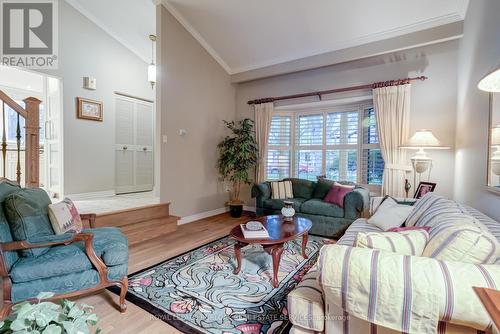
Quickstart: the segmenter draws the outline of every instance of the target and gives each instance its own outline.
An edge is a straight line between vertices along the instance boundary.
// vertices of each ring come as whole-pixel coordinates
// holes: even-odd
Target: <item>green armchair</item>
[[[3,306],[0,314],[2,318],[8,315],[13,305],[26,300],[32,300],[41,292],[54,292],[52,299],[68,298],[100,290],[115,285],[120,287],[119,307],[122,312],[126,311],[125,297],[128,286],[128,241],[119,229],[107,227],[103,228],[85,229],[80,233],[55,235],[51,229],[47,214],[50,199],[43,189],[24,189],[13,183],[1,179],[0,184],[0,264],[0,273],[3,283]],[[96,214],[85,214],[80,217],[92,225]],[[19,235],[26,235],[25,239],[21,241]]]

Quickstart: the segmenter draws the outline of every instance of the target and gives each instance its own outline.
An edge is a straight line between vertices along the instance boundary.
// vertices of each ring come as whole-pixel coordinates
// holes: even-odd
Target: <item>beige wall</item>
[[[168,135],[168,142],[162,144],[161,150],[160,193],[161,200],[171,202],[172,213],[179,216],[185,216],[222,208],[228,197],[218,179],[218,173],[216,168],[217,154],[216,146],[226,133],[222,120],[233,120],[235,116],[235,90],[230,81],[229,75],[180,24],[164,7],[158,6],[159,13],[160,41],[161,66],[159,72],[161,84],[158,104],[161,109],[161,135]],[[178,135],[181,128],[187,130],[187,134],[183,136]]]
[[[318,69],[312,70],[244,83],[238,85],[236,102],[238,118],[248,117],[253,118],[253,108],[247,105],[246,101],[258,98],[330,89],[400,78],[424,75],[429,77],[428,81],[415,83],[412,88],[411,117],[411,130],[426,128],[432,129],[435,135],[446,144],[454,147],[455,135],[456,84],[458,40],[365,59]],[[451,197],[453,193],[454,180],[453,171],[455,157],[453,149],[448,151],[429,151],[429,155],[434,159],[434,167],[430,180],[438,183],[436,192]],[[367,95],[369,91],[353,93],[360,95]],[[342,95],[335,95],[327,98],[337,98]],[[413,176],[409,173],[409,179],[413,181]],[[295,100],[287,103],[303,102]]]
[[[500,1],[492,0],[470,1],[464,27],[464,36],[460,43],[458,78],[457,130],[456,147],[455,198],[473,206],[494,218],[500,221],[500,197],[488,192],[485,188],[486,177],[489,101],[488,93],[477,90],[477,84],[481,77],[495,66],[500,58],[500,21],[498,17],[500,10]]]
[[[147,64],[141,59],[64,1],[59,1],[59,68],[45,73],[61,77],[63,82],[64,172],[64,194],[70,194],[114,190],[115,180],[114,148],[115,138],[114,90],[149,99],[154,99],[153,91],[147,80]],[[76,119],[76,97],[83,97],[104,102],[103,122]],[[97,80],[97,91],[82,89],[84,76],[94,76]]]

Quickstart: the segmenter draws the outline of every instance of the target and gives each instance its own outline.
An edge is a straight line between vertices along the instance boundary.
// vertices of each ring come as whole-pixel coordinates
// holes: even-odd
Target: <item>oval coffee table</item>
[[[237,267],[234,271],[234,274],[239,274],[241,267],[241,248],[251,244],[262,245],[265,251],[272,256],[273,266],[273,286],[278,288],[278,281],[277,277],[281,256],[283,252],[285,243],[292,240],[302,237],[302,256],[307,259],[306,249],[308,238],[308,232],[312,226],[312,222],[308,219],[300,217],[294,217],[289,220],[285,220],[283,216],[277,215],[273,215],[256,218],[255,220],[260,221],[267,230],[269,234],[269,238],[265,239],[246,239],[239,225],[233,228],[229,235],[236,240],[234,247],[237,263]]]

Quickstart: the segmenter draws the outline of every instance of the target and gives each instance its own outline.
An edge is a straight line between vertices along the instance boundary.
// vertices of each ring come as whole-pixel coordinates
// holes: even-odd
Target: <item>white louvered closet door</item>
[[[117,194],[152,190],[154,177],[153,166],[153,107],[152,103],[116,95],[115,101],[116,127],[115,133],[116,139],[115,141],[116,189]]]

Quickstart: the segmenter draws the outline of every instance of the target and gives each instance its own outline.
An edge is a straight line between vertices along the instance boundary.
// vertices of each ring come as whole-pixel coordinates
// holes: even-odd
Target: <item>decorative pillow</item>
[[[35,238],[54,235],[48,215],[48,207],[51,202],[49,197],[43,189],[37,188],[31,189],[22,189],[6,197],[4,204],[5,214],[9,223],[12,234],[14,240],[19,241],[29,240]],[[21,251],[22,256],[29,257],[35,257],[44,254],[49,248],[36,248]]]
[[[378,249],[405,255],[417,256],[421,256],[428,241],[429,235],[426,230],[421,229],[413,230],[398,232],[362,232],[358,233],[355,244],[356,247]]]
[[[282,199],[293,198],[293,193],[292,182],[288,180],[286,181],[278,181],[270,182],[271,186],[271,198],[274,199]]]
[[[409,205],[402,204],[398,204],[397,201],[390,197],[387,197],[378,207],[374,214],[367,220],[369,224],[376,226],[385,231],[390,229],[402,226],[409,214],[413,211],[414,207]]]
[[[335,183],[331,188],[326,196],[323,200],[325,202],[337,205],[342,208],[344,207],[344,199],[347,194],[353,191],[354,187],[355,186],[346,186]]]
[[[58,203],[49,205],[48,210],[49,218],[53,229],[56,234],[73,233],[80,233],[83,228],[83,225],[79,214],[73,202],[69,198],[65,198],[64,200]]]
[[[437,213],[445,211],[446,207],[451,201],[447,200],[445,197],[436,195],[435,193],[429,192],[419,199],[414,206],[414,210],[408,217],[406,221],[406,226],[410,226],[419,225],[419,226],[426,225],[425,223],[419,223],[424,216],[429,215],[432,211]],[[441,208],[436,205],[441,202],[446,206]]]
[[[489,232],[485,229],[481,228],[475,224],[466,223],[461,225],[456,225],[449,227],[443,229],[433,236],[429,241],[423,252],[423,256],[435,258],[439,260],[454,261],[477,264],[488,264],[493,263],[497,260],[499,247],[497,239]]]

